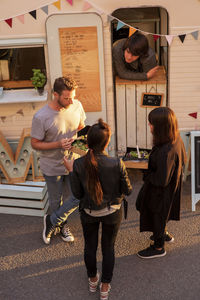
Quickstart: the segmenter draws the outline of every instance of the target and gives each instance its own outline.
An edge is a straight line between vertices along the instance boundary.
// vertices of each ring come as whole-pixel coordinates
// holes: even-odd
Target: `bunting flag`
[[[12,29],[12,18],[8,18],[10,19],[6,19],[5,21]]]
[[[110,22],[112,22],[115,18],[112,16],[108,15],[107,17],[107,21]]]
[[[21,15],[17,16],[17,17],[22,24],[24,24],[24,15]]]
[[[197,31],[192,32],[191,34],[194,38],[196,41],[198,38],[198,33],[200,32]]]
[[[190,116],[196,119],[197,119],[197,112],[192,113],[188,114]]]
[[[43,10],[48,16],[48,5],[40,8]]]
[[[179,37],[182,43],[184,42],[186,35],[187,34],[181,34],[183,35],[179,35]]]
[[[154,33],[153,37],[154,41],[158,41],[157,40],[159,37],[159,35],[155,35]]]
[[[72,6],[73,4],[73,0],[65,0]]]
[[[52,4],[56,7],[58,7],[56,8],[60,10],[61,8],[60,0],[57,1],[53,3]]]
[[[0,118],[2,122],[5,122],[6,117],[5,116],[1,116]]]
[[[125,26],[129,28],[129,37],[134,34],[137,30],[145,35],[152,35],[155,42],[160,37],[165,37],[167,41],[169,46],[170,46],[174,38],[174,37],[178,37],[181,41],[183,44],[187,34],[191,34],[195,40],[198,40],[199,30],[197,30],[183,34],[175,35],[171,35],[157,34],[149,32],[145,32],[137,28],[135,28],[127,24],[116,18],[111,15],[107,14],[107,18],[108,22],[115,20],[117,21],[117,30]],[[93,7],[99,14],[107,13],[95,5],[89,0],[90,1],[84,1],[84,4],[82,8],[83,11],[86,11]],[[61,10],[61,0],[57,0],[59,1],[51,2],[57,9]],[[35,10],[28,12],[34,19],[37,19],[36,10]],[[23,25],[24,23],[24,14],[21,15],[17,16],[16,16]],[[12,20],[13,18],[3,20],[12,28]],[[44,13],[48,15],[48,5],[42,7],[40,7],[44,12]],[[73,0],[66,0],[66,2],[70,4],[69,5],[73,6]]]
[[[172,42],[174,37],[171,35],[166,35],[166,39],[169,45],[170,46]]]
[[[118,21],[117,27],[116,31],[117,29],[117,31],[124,26],[126,25],[122,22],[120,21]]]
[[[21,109],[17,111],[16,114],[20,114],[20,115],[24,116],[23,109]]]
[[[28,13],[31,15],[35,20],[36,18],[36,10],[34,10]]]
[[[129,37],[133,35],[137,30],[136,28],[130,27],[129,30]]]
[[[89,2],[85,1],[83,6],[82,10],[85,11],[89,10],[92,6]]]

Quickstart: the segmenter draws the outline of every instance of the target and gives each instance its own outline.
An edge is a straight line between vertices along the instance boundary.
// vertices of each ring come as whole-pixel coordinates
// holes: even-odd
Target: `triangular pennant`
[[[192,32],[191,34],[194,38],[196,41],[198,39],[198,35],[199,31],[194,31],[196,32]]]
[[[5,21],[12,29],[12,18],[8,18],[10,19],[6,19]]]
[[[182,43],[183,43],[186,36],[186,34],[182,34],[184,35],[179,35],[179,37]]]
[[[165,36],[167,41],[169,45],[170,46],[173,40],[174,36],[170,35],[167,35]]]
[[[6,118],[5,116],[1,116],[0,118],[2,122],[5,122]]]
[[[91,4],[85,1],[83,6],[82,10],[85,11],[89,10],[92,6]]]
[[[60,0],[57,1],[53,3],[52,4],[60,10],[61,9]]]
[[[115,18],[113,16],[109,15],[107,17],[107,21],[110,22],[114,20]]]
[[[136,28],[130,27],[129,30],[129,37],[133,35],[137,30]]]
[[[32,17],[36,19],[36,10],[34,10],[28,13],[32,16]]]
[[[48,16],[48,5],[40,8],[43,10]]]
[[[196,119],[197,119],[197,112],[192,113],[188,114],[190,116]]]
[[[117,28],[116,30],[118,30],[124,26],[126,25],[122,22],[120,21],[118,21]]]
[[[71,5],[73,5],[73,0],[65,0]]]
[[[17,111],[16,114],[20,114],[20,115],[24,116],[23,109],[21,109]]]
[[[24,15],[21,15],[17,16],[17,17],[22,24],[24,24]]]
[[[159,35],[153,35],[154,42],[155,40],[156,42],[159,37]]]

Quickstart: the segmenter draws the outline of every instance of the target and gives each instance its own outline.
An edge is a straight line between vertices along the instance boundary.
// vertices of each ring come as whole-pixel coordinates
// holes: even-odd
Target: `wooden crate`
[[[43,217],[47,211],[48,207],[48,198],[47,187],[45,182],[39,182],[27,181],[23,183],[13,184],[8,184],[4,183],[0,184],[0,213],[10,214],[23,215],[35,216],[39,216]]]
[[[148,149],[152,149],[151,134],[148,125],[148,114],[155,107],[145,107],[141,106],[141,100],[143,93],[158,93],[163,94],[163,99],[162,106],[166,106],[166,77],[164,67],[160,66],[156,76],[152,79],[146,81],[142,81],[136,80],[134,81],[121,79],[117,77],[116,80],[116,106],[117,128],[117,151],[121,152],[126,152],[127,147],[135,148],[138,144],[139,148]]]

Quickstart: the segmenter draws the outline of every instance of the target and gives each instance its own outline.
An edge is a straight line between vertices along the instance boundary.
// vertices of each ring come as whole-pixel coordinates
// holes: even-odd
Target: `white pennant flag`
[[[165,36],[169,45],[170,46],[173,40],[174,36],[170,35],[167,35]]]

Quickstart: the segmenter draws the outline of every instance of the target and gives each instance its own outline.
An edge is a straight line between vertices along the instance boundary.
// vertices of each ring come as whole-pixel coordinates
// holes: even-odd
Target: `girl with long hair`
[[[167,221],[172,220],[180,220],[180,206],[183,168],[186,157],[184,145],[179,133],[176,116],[170,108],[166,107],[160,107],[150,111],[148,118],[151,132],[153,136],[153,147],[149,158],[148,169],[144,177],[144,183],[138,195],[136,202],[136,207],[140,214],[140,231],[150,231],[154,233],[150,238],[154,240],[154,244],[143,250],[138,252],[138,256],[142,258],[152,258],[167,255],[164,246],[165,241],[172,241],[174,238],[165,230]]]
[[[70,178],[71,188],[74,196],[81,201],[79,206],[85,244],[84,251],[84,259],[89,280],[89,288],[90,292],[95,292],[98,285],[100,276],[97,270],[97,264],[96,253],[98,245],[98,235],[100,223],[102,224],[101,249],[102,247],[102,271],[100,289],[100,300],[108,300],[108,294],[111,288],[110,283],[112,278],[115,260],[114,247],[122,216],[122,208],[121,206],[124,195],[129,195],[132,189],[124,163],[121,159],[114,157],[110,157],[106,154],[105,150],[109,143],[111,134],[110,127],[100,118],[98,123],[94,124],[88,131],[87,140],[89,150],[86,155],[76,160],[72,163],[66,159],[64,161],[66,167],[70,173]]]

